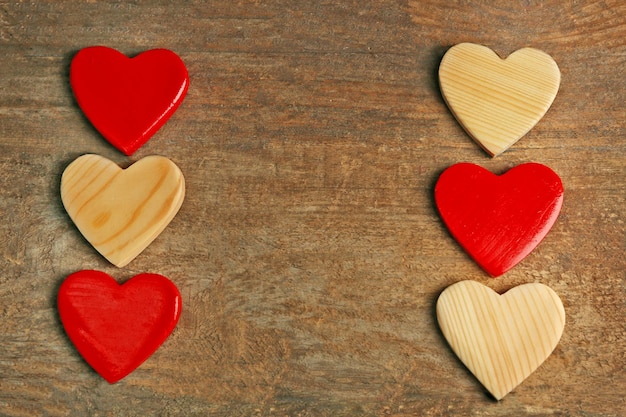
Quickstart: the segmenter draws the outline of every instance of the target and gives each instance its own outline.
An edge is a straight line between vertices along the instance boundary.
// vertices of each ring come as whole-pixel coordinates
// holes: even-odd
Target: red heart
[[[549,168],[537,163],[528,163],[516,166],[499,177],[479,166],[468,163],[459,163],[448,168],[441,175],[435,187],[435,201],[441,217],[452,235],[471,257],[488,273],[494,277],[501,275],[516,265],[534,249],[550,230],[559,214],[563,199],[563,188],[559,176]]]
[[[186,95],[189,83],[188,73],[182,60],[172,51],[165,49],[156,49],[143,52],[132,59],[113,49],[101,46],[95,46],[82,49],[73,58],[70,69],[70,83],[79,106],[97,130],[113,145],[127,155],[131,155],[155,134],[176,110]]]
[[[60,317],[66,332],[79,352],[91,367],[110,383],[115,383],[132,372],[157,350],[173,330],[177,323],[181,312],[181,296],[175,285],[164,276],[146,273],[137,275],[121,285],[106,273],[92,270],[84,270],[69,275],[61,285],[58,295],[58,306]]]

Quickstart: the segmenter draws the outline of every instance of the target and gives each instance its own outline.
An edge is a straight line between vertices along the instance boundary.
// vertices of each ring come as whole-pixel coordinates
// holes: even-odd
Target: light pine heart
[[[565,324],[565,313],[561,300],[553,290],[543,284],[533,283],[518,286],[501,295],[481,284],[467,279],[452,285],[442,292],[437,302],[436,311],[438,322],[443,334],[454,352],[483,385],[496,399],[500,400],[522,382],[548,358],[560,340]]]
[[[463,43],[454,46],[448,50],[442,59],[439,69],[439,79],[442,96],[453,114],[468,134],[492,156],[497,156],[514,144],[537,124],[547,111],[555,98],[560,84],[560,71],[555,61],[545,52],[532,48],[519,49],[503,60],[493,51],[485,46],[469,43]]]
[[[161,156],[148,156],[138,161],[126,169],[121,168],[110,160],[94,154],[87,154],[78,158],[67,167],[62,176],[61,183],[61,197],[66,210],[78,229],[94,248],[113,264],[119,267],[125,266],[144,250],[165,228],[175,216],[182,204],[185,192],[184,178],[179,168],[170,160]]]

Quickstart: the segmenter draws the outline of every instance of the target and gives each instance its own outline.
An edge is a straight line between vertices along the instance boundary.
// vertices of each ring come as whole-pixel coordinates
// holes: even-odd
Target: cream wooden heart
[[[553,351],[561,337],[565,323],[565,312],[561,301],[556,293],[547,286],[537,283],[524,284],[514,288],[501,295],[476,281],[466,280],[452,285],[444,290],[437,301],[436,312],[439,325],[449,344],[458,357],[496,399],[500,400],[538,368]]]
[[[61,197],[66,210],[81,233],[105,258],[118,267],[125,266],[147,247],[164,229],[177,213],[183,202],[185,191],[184,178],[179,168],[169,159],[159,156],[150,156],[143,158],[124,170],[109,160],[98,155],[88,154],[75,159],[64,171],[61,181]]]
[[[492,156],[501,154],[534,127],[547,111],[556,96],[560,82],[560,71],[555,61],[547,54],[539,50],[531,48],[519,49],[503,60],[499,58],[495,52],[485,46],[469,43],[463,43],[454,46],[448,50],[442,59],[439,69],[439,79],[442,95],[451,111],[468,134]]]

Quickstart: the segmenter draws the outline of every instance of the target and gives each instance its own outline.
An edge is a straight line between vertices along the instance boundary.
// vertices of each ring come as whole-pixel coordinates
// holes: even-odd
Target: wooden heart
[[[435,202],[441,217],[452,235],[465,250],[486,272],[495,277],[500,276],[520,262],[537,246],[550,230],[557,218],[562,205],[564,191],[559,176],[549,168],[537,163],[521,164],[498,176],[477,165],[466,163],[460,163],[451,166],[442,173],[435,186]]]
[[[179,319],[182,306],[180,293],[174,284],[164,276],[153,274],[143,274],[137,275],[121,285],[103,271],[84,270],[72,274],[66,278],[59,289],[57,302],[59,314],[66,332],[78,351],[91,367],[110,383],[117,382],[132,372],[155,352],[173,331]]]
[[[483,385],[498,401],[516,387],[541,365],[550,355],[560,340],[565,324],[565,312],[561,301],[556,293],[547,286],[537,283],[524,284],[514,288],[501,295],[482,284],[469,280],[459,282],[447,288],[441,293],[436,306],[437,320],[444,336],[454,352]]]
[[[166,49],[156,49],[143,52],[132,59],[113,49],[101,46],[95,46],[82,49],[74,56],[70,68],[70,83],[78,104],[86,116],[98,131],[113,145],[127,155],[131,155],[155,134],[177,109],[185,97],[189,83],[188,73],[182,60],[173,52]]]
[[[442,59],[439,69],[439,79],[442,96],[453,114],[468,134],[492,156],[499,155],[516,142],[538,123],[547,111],[556,96],[560,82],[560,72],[556,62],[547,54],[534,48],[525,48],[515,51],[503,61],[488,47],[470,43],[463,43],[454,46],[448,50]]]
[[[61,197],[66,210],[81,233],[105,258],[118,267],[125,266],[147,247],[164,229],[177,213],[182,204],[185,192],[184,180],[181,170],[166,157],[156,156],[145,157],[124,170],[106,158],[91,153],[75,159],[64,171],[61,181]]]

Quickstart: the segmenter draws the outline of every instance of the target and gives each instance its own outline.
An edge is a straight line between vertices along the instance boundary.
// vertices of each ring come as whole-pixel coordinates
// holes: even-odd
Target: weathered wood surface
[[[626,195],[626,4],[621,0],[565,2],[336,1],[76,2],[0,2],[0,237],[0,416],[281,415],[326,416],[359,415],[620,416],[626,411],[625,199]],[[498,173],[528,160],[547,164],[561,176],[565,189],[564,207],[551,233],[527,259],[499,279],[488,278],[452,240],[435,211],[432,193],[437,176],[452,163],[471,161]],[[501,402],[495,402],[452,353],[436,324],[436,298],[446,286],[470,278],[501,292],[519,284],[536,281],[552,287],[563,300],[567,318],[563,337],[549,360]],[[57,289],[66,275],[85,268],[104,270],[122,281],[142,271],[166,275],[178,285],[183,297],[183,312],[178,327],[161,348],[131,376],[111,386],[85,365],[63,332],[55,306]],[[59,190],[61,174],[70,162],[84,153],[97,153],[123,165],[156,153],[172,159],[185,174],[187,193],[180,212],[151,246],[121,270],[108,263],[81,236],[62,207]],[[551,108],[537,126],[506,152],[493,160],[467,136],[446,107],[438,88],[437,67],[447,47],[464,41],[485,44],[502,56],[527,45],[543,50],[553,57],[562,71],[561,88]],[[100,43],[130,55],[159,46],[175,50],[187,64],[191,82],[186,100],[162,130],[130,159],[122,155],[100,137],[77,108],[68,83],[69,62],[78,49]]]

